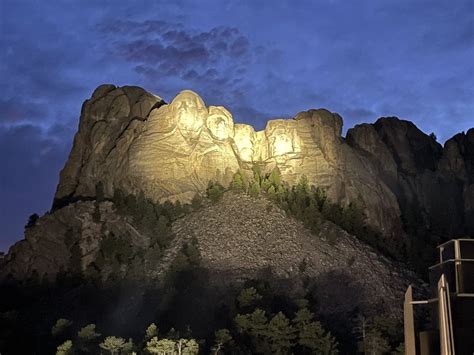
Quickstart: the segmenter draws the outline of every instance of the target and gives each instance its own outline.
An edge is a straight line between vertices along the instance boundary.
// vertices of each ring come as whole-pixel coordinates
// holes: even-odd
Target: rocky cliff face
[[[400,211],[395,195],[379,177],[377,171],[366,157],[347,145],[341,136],[342,118],[324,109],[304,111],[289,120],[270,120],[264,130],[257,132],[250,125],[234,124],[231,113],[222,107],[206,106],[198,95],[190,91],[183,91],[169,104],[139,88],[131,87],[116,88],[110,85],[105,85],[98,88],[83,107],[79,127],[69,159],[62,172],[55,198],[55,206],[59,207],[73,200],[95,197],[98,183],[103,184],[106,195],[111,196],[116,189],[135,194],[143,192],[145,196],[156,201],[167,200],[189,202],[196,193],[202,193],[211,179],[227,186],[237,170],[250,174],[252,165],[259,164],[265,173],[277,168],[287,183],[294,185],[303,174],[307,176],[311,184],[325,188],[331,199],[342,204],[357,200],[365,209],[370,223],[388,235],[397,233],[400,229],[399,217]]]
[[[381,118],[374,124],[363,124],[349,130],[347,134],[347,143],[366,156],[377,170],[381,181],[387,185],[397,198],[398,205],[408,221],[416,219],[418,225],[422,225],[433,234],[447,238],[474,234],[473,221],[474,177],[473,163],[474,157],[474,129],[470,129],[467,133],[458,134],[446,142],[444,148],[431,137],[420,131],[413,123],[395,118]]]

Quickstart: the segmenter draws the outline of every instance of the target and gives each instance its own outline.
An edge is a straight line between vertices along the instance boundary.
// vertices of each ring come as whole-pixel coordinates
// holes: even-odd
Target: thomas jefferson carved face
[[[209,106],[209,116],[207,119],[207,126],[209,129],[213,138],[220,140],[224,140],[234,135],[234,128],[232,116],[224,107],[219,107]]]
[[[185,90],[176,96],[169,106],[171,116],[176,120],[177,126],[183,133],[193,135],[199,133],[204,123],[204,121],[207,115],[207,109],[201,98],[195,93],[189,90]]]

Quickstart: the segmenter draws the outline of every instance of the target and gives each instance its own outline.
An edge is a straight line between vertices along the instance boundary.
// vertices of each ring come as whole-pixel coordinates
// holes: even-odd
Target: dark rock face
[[[474,178],[473,155],[474,129],[470,129],[467,134],[463,133],[457,135],[447,141],[444,148],[431,137],[420,131],[413,123],[395,118],[381,118],[376,123],[358,125],[347,132],[347,143],[368,157],[372,164],[376,166],[380,174],[380,178],[391,190],[397,198],[403,217],[410,219],[414,213],[418,214],[424,226],[433,233],[441,237],[448,239],[459,236],[474,234],[473,213],[473,182]]]

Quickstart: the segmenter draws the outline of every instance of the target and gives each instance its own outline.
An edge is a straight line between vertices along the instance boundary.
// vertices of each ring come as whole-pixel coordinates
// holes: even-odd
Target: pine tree
[[[260,195],[261,189],[259,184],[256,180],[251,186],[250,191],[250,195],[253,197],[258,197]]]
[[[269,187],[267,191],[268,196],[271,200],[275,200],[277,196],[276,194],[276,190],[274,186],[273,185]]]
[[[269,351],[268,338],[268,320],[263,310],[257,308],[253,313],[249,314],[242,315],[238,314],[235,318],[235,322],[238,330],[241,333],[249,335],[252,339],[256,352],[264,352],[264,353]]]
[[[160,215],[157,222],[156,223],[154,234],[154,240],[157,241],[160,247],[166,247],[170,241],[171,235],[170,221],[166,215]]]
[[[184,340],[184,341],[181,354],[184,355],[197,355],[199,352],[199,344],[193,339],[186,339],[188,340]]]
[[[321,187],[317,187],[314,192],[313,196],[316,201],[317,205],[319,210],[322,211],[324,205],[327,199],[326,191],[322,188]]]
[[[281,185],[277,188],[276,189],[276,194],[277,200],[281,201],[282,202],[284,201],[287,205],[287,201],[286,197],[288,192],[285,188],[285,187]]]
[[[252,171],[254,176],[255,183],[256,181],[258,185],[261,186],[262,174],[260,166],[258,164],[254,164],[252,167]]]
[[[297,195],[301,198],[306,198],[308,195],[309,197],[310,189],[308,179],[305,174],[300,177],[300,179],[296,186],[296,191]]]
[[[63,333],[72,325],[72,321],[68,320],[69,319],[59,318],[54,325],[51,330],[52,335],[56,337],[57,336]]]
[[[134,344],[132,338],[129,338],[127,342],[124,345],[120,352],[120,355],[131,354],[133,354]]]
[[[25,225],[25,229],[28,229],[36,225],[37,220],[38,222],[39,216],[39,215],[35,213],[29,216],[27,224]]]
[[[261,184],[261,190],[265,192],[269,192],[267,191],[271,188],[269,187],[273,187],[273,186],[270,181],[266,178],[263,178]]]
[[[109,351],[111,355],[118,353],[122,350],[126,343],[124,339],[120,337],[110,336],[109,336],[105,338],[103,342],[99,344],[100,348]]]
[[[231,188],[236,191],[244,191],[244,183],[245,179],[241,171],[239,169],[234,175],[231,184]]]
[[[78,334],[79,346],[81,350],[88,353],[92,352],[92,347],[97,345],[97,339],[102,335],[96,331],[96,325],[94,324],[89,324],[79,330]]]
[[[211,350],[212,354],[217,355],[222,351],[223,351],[226,346],[227,345],[232,343],[233,339],[228,329],[220,329],[215,332],[215,341],[213,346]]]
[[[364,353],[368,355],[382,355],[387,353],[391,350],[388,342],[382,335],[379,330],[370,330],[366,335],[363,345]]]
[[[348,206],[343,209],[342,214],[342,227],[348,232],[358,236],[360,234],[365,223],[365,217],[363,213],[361,208],[358,206],[356,202],[351,202]]]
[[[56,355],[68,355],[72,354],[73,348],[73,344],[71,340],[66,340],[66,341],[57,347]]]
[[[271,349],[274,354],[287,354],[294,344],[294,340],[296,336],[294,328],[291,326],[289,321],[285,315],[281,312],[280,312],[274,316],[269,323],[268,328],[268,336]]]
[[[276,168],[271,171],[271,172],[268,179],[269,179],[270,183],[274,186],[276,190],[282,185],[281,180],[280,174],[277,168]]]
[[[155,323],[151,323],[147,328],[145,332],[145,340],[147,341],[154,337],[158,336],[158,329]]]
[[[262,297],[254,287],[249,287],[251,288],[246,288],[241,291],[237,298],[237,300],[240,309],[243,309],[251,306],[255,306],[262,298]]]
[[[161,355],[175,354],[176,352],[176,342],[173,340],[167,339],[163,339],[159,340],[156,336],[152,338],[146,343],[146,350],[151,353],[154,354],[163,354]]]
[[[298,344],[304,348],[308,349],[311,353],[315,353],[325,355],[334,355],[338,354],[336,341],[329,332],[327,332],[322,328],[321,324],[313,319],[314,316],[308,309],[304,308],[298,311],[292,321],[297,332],[298,336]]]
[[[218,183],[213,183],[215,182],[210,181],[208,185],[207,192],[207,197],[214,203],[218,201],[222,198],[224,191],[224,187]]]

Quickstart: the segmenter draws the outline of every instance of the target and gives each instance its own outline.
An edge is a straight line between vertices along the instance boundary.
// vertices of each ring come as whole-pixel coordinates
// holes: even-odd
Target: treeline
[[[212,354],[309,354],[324,354],[329,355],[338,354],[338,341],[314,318],[314,314],[307,308],[308,302],[304,300],[299,300],[298,304],[291,305],[290,309],[275,311],[270,302],[275,295],[263,295],[254,287],[245,287],[236,297],[232,309],[227,316],[229,327],[216,330],[210,339],[195,339],[190,328],[182,333],[172,328],[165,332],[160,331],[155,323],[150,324],[143,332],[143,336],[139,339],[126,338],[112,335],[104,335],[97,329],[95,324],[87,324],[78,329],[72,321],[64,318],[57,319],[51,330],[51,335],[59,344],[56,350],[56,355],[87,354],[101,353],[105,351],[111,354],[185,354],[189,355],[201,353]]]
[[[75,325],[73,321],[62,318],[57,320],[53,326],[50,335],[58,345],[55,353],[59,355],[108,353],[113,354],[233,354],[320,354],[328,355],[338,354],[341,349],[337,340],[315,316],[311,310],[315,305],[305,298],[294,300],[283,298],[277,294],[262,281],[250,281],[237,293],[219,322],[212,323],[218,328],[210,332],[206,338],[196,338],[189,326],[180,331],[173,328],[159,329],[160,321],[152,323],[141,332],[141,336],[133,338],[114,335],[97,329],[96,324]],[[351,336],[357,340],[356,346],[350,348],[351,353],[378,354],[403,354],[403,336],[401,324],[392,318],[383,315],[367,318],[360,315],[354,319],[347,319],[347,324],[350,324]],[[341,351],[348,352],[347,344]]]
[[[61,318],[56,321],[51,330],[52,337],[63,342],[56,349],[56,355],[89,354],[96,354],[105,353],[125,355],[141,353],[150,354],[172,354],[195,355],[199,354],[199,344],[194,338],[186,338],[172,328],[166,335],[161,335],[155,323],[150,324],[144,332],[143,338],[136,342],[131,338],[126,339],[118,336],[104,336],[96,329],[96,325],[92,323],[84,326],[76,332],[74,331],[73,322],[67,319]]]

